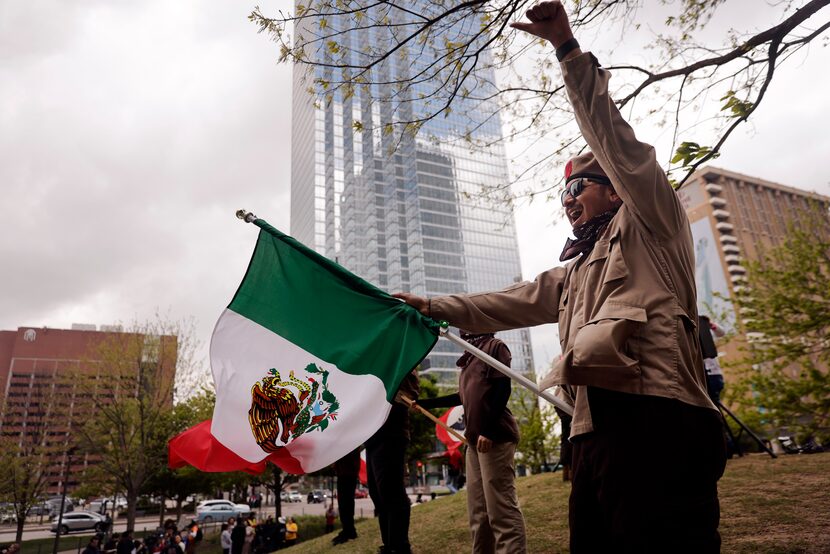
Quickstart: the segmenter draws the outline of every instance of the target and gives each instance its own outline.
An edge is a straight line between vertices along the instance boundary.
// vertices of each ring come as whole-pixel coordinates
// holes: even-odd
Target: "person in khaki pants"
[[[449,396],[419,401],[419,405],[425,408],[464,406],[465,437],[468,442],[466,454],[467,484],[467,501],[473,554],[521,554],[527,551],[524,519],[518,503],[515,485],[514,455],[519,438],[518,426],[507,405],[511,392],[510,378],[466,352],[455,364],[460,368],[458,393]],[[461,337],[509,367],[512,356],[507,346],[492,334],[474,334],[461,330]]]

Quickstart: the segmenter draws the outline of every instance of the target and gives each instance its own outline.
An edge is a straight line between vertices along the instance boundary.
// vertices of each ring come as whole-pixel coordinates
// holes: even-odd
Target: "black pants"
[[[356,534],[354,518],[355,510],[355,499],[354,495],[358,480],[357,476],[349,475],[338,475],[337,480],[337,495],[339,514],[343,533],[350,536]]]
[[[355,505],[355,490],[357,485],[360,468],[360,450],[356,449],[345,456],[340,460],[335,463],[335,473],[337,477],[337,496],[339,512],[339,517],[341,522],[343,534],[350,537],[357,537],[354,521]]]
[[[560,419],[561,425],[560,448],[560,463],[562,466],[569,467],[572,465],[573,447],[569,439],[571,429],[572,417],[559,408],[554,408]]]
[[[402,433],[397,434],[388,432],[383,428],[366,442],[367,479],[370,496],[374,504],[378,518],[382,541],[387,551],[407,553],[411,551],[408,538],[411,504],[405,488],[405,452],[409,440]]]
[[[690,406],[678,401],[655,397],[617,393],[591,387],[588,394],[595,431],[574,440],[572,487],[569,505],[570,549],[573,554],[605,552],[638,553],[701,553],[720,552],[719,513],[717,483],[725,467],[725,450],[719,414],[713,410]]]

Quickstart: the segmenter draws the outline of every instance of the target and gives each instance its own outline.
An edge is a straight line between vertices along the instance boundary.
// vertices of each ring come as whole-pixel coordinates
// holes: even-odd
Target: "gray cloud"
[[[4,196],[0,209],[0,257],[4,262],[0,282],[3,292],[0,328],[11,329],[21,325],[69,326],[72,322],[104,323],[149,318],[158,307],[176,317],[196,317],[200,340],[207,341],[213,322],[233,293],[246,266],[256,235],[254,227],[240,224],[232,215],[239,206],[252,209],[287,231],[290,152],[290,68],[276,64],[275,47],[246,20],[249,7],[243,3],[87,2],[68,6],[61,2],[5,5],[0,15],[0,184]]]
[[[106,323],[151,317],[157,307],[177,317],[196,317],[199,339],[206,343],[215,320],[232,296],[246,267],[256,234],[253,226],[240,224],[231,214],[239,207],[250,209],[288,231],[290,146],[290,68],[276,64],[276,48],[245,19],[252,5],[241,2],[113,2],[109,0],[55,2],[5,2],[0,10],[0,193],[0,290],[0,330],[29,324],[65,327],[74,322]],[[752,123],[734,136],[716,165],[785,184],[830,193],[830,171],[822,161],[830,146],[826,130],[829,50],[816,47],[781,71]],[[555,207],[540,202],[522,208],[517,218],[525,276],[530,277],[555,264],[567,229],[555,220]],[[546,364],[559,348],[551,329],[535,335],[538,364]],[[638,135],[656,142],[662,159],[668,158],[668,146],[660,130],[638,125]],[[615,52],[639,51],[644,38],[616,36]],[[272,13],[289,2],[263,7]],[[657,22],[664,16],[649,12],[648,21]]]

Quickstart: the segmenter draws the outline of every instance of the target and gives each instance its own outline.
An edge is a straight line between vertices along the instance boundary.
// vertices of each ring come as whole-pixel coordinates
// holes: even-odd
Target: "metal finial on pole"
[[[251,223],[255,220],[258,219],[256,215],[243,209],[241,209],[236,211],[236,217],[241,220],[247,223]]]

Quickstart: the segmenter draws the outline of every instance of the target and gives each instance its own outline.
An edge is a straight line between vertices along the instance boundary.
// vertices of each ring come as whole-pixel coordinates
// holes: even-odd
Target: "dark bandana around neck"
[[[616,214],[618,210],[614,209],[595,216],[583,224],[573,228],[573,232],[575,239],[568,238],[559,260],[562,262],[569,260],[580,254],[588,252],[592,249],[599,235],[606,227],[611,220]]]

